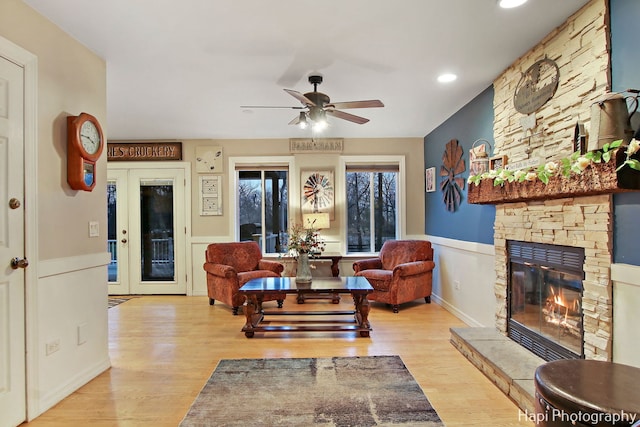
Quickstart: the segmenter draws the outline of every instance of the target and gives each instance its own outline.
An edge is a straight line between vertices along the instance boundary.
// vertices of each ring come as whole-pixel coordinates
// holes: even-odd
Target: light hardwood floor
[[[145,296],[132,299],[109,310],[109,349],[112,367],[26,426],[177,426],[195,398],[221,359],[246,358],[281,358],[382,355],[399,355],[415,378],[447,426],[532,426],[509,399],[449,343],[449,328],[466,325],[434,302],[428,305],[421,301],[402,305],[398,315],[382,304],[372,303],[370,318],[372,329],[370,338],[361,338],[352,333],[275,333],[247,339],[240,330],[244,323],[244,315],[233,316],[229,307],[219,303],[209,307],[207,297],[165,296]],[[313,300],[299,306],[290,295],[285,302],[285,309],[327,309],[331,301]],[[350,299],[343,296],[340,308],[351,309]],[[274,310],[275,302],[265,303],[265,308]]]

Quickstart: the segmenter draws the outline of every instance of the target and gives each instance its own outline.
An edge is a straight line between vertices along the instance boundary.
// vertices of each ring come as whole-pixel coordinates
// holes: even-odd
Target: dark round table
[[[640,369],[631,366],[610,362],[578,359],[580,360],[561,360],[549,362],[537,368],[534,379],[536,392],[535,405],[536,413],[536,426],[549,427],[596,426],[601,427],[618,426],[631,426],[640,421]]]

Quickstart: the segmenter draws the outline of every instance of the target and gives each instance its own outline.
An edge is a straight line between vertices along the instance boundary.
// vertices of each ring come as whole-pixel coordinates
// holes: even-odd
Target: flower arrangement
[[[316,254],[320,253],[325,250],[325,242],[320,237],[318,230],[313,227],[312,223],[307,229],[301,224],[293,224],[288,232],[289,238],[288,237],[287,249],[296,259],[298,255],[307,253],[312,257]]]
[[[545,184],[548,184],[550,178],[557,175],[568,177],[572,174],[580,174],[592,163],[609,162],[612,157],[613,151],[621,146],[623,142],[621,139],[604,145],[602,150],[592,151],[582,155],[578,152],[573,153],[570,157],[565,158],[558,162],[552,161],[548,162],[533,169],[512,170],[502,169],[492,170],[477,175],[469,176],[468,183],[471,184],[479,185],[482,180],[488,179],[493,180],[494,186],[502,186],[506,182],[519,182],[539,180]],[[626,160],[617,168],[617,172],[626,165],[635,170],[640,171],[640,161],[631,158],[631,156],[640,151],[640,141],[632,139],[626,149]]]

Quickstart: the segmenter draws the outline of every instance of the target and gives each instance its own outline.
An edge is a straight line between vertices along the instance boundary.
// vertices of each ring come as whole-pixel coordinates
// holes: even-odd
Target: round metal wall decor
[[[514,106],[517,111],[523,114],[530,114],[536,111],[549,101],[554,95],[557,89],[559,80],[559,68],[554,60],[546,58],[536,62],[524,73],[519,82],[514,93]]]

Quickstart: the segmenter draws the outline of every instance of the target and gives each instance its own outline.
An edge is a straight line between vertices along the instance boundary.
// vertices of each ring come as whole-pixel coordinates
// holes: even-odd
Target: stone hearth
[[[506,395],[515,402],[522,411],[534,413],[534,395],[535,391],[534,376],[536,368],[547,362],[498,332],[493,328],[452,328],[450,341],[466,358],[482,372]]]

